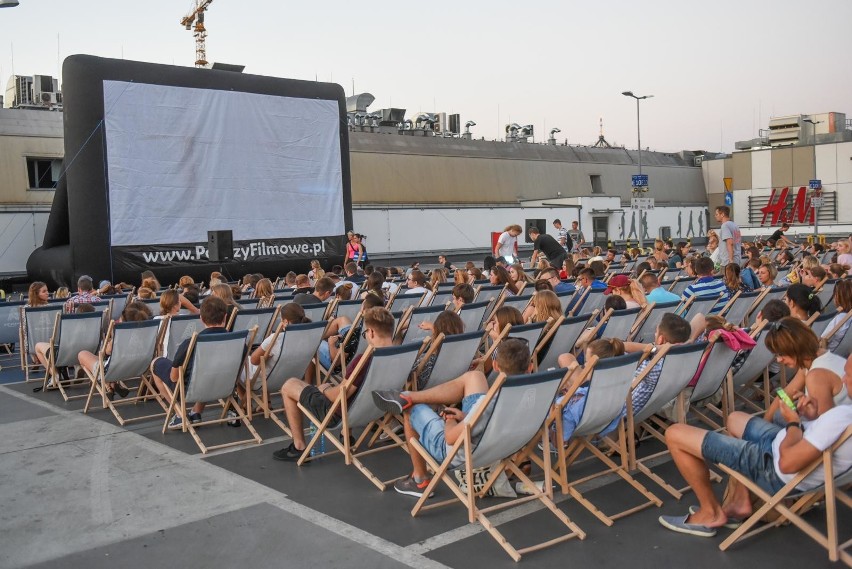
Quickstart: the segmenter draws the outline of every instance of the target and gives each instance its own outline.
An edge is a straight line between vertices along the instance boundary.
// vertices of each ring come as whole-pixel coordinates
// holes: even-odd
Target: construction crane
[[[208,63],[206,57],[206,40],[207,32],[204,23],[204,15],[208,7],[214,0],[195,0],[195,6],[192,12],[183,18],[180,23],[184,26],[186,30],[193,30],[194,35],[196,42],[196,57],[195,66],[200,68],[206,67]]]

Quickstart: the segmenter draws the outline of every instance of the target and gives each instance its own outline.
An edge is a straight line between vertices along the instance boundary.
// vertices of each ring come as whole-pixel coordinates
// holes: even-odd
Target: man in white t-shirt
[[[724,505],[719,503],[713,491],[706,462],[723,464],[747,476],[770,495],[775,494],[803,469],[818,459],[823,451],[835,443],[852,422],[852,405],[834,406],[830,399],[826,409],[819,408],[817,400],[803,395],[797,400],[797,411],[781,404],[781,413],[786,425],[782,427],[742,412],[732,412],[727,421],[727,429],[731,436],[683,424],[672,425],[666,432],[666,440],[673,459],[682,475],[692,488],[700,505],[695,513],[677,516],[659,516],[660,524],[673,531],[704,537],[713,537],[718,528],[746,518],[753,512],[747,487],[731,482]],[[835,472],[841,473],[852,467],[852,437],[835,450],[832,458]],[[820,465],[797,485],[797,490],[808,491],[824,483],[824,470]]]
[[[496,259],[506,259],[509,263],[513,262],[517,257],[518,251],[517,238],[522,232],[522,228],[518,225],[509,225],[500,235],[493,251]]]

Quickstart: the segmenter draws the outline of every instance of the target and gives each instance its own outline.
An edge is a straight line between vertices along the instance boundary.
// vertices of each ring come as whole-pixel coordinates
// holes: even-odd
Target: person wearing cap
[[[614,276],[609,280],[608,285],[604,293],[606,295],[615,294],[622,297],[627,305],[627,309],[638,308],[642,305],[634,297],[631,288],[631,281],[627,275],[619,274]]]
[[[528,235],[534,242],[534,249],[531,259],[530,264],[533,268],[539,255],[545,256],[552,267],[561,267],[567,257],[567,252],[559,243],[555,238],[550,235],[541,233],[537,227],[531,226],[528,230]]]
[[[67,300],[65,304],[65,311],[68,313],[73,313],[77,304],[91,304],[94,302],[98,302],[101,300],[93,291],[93,281],[91,277],[87,275],[82,275],[78,280],[77,284],[78,288],[78,292]]]

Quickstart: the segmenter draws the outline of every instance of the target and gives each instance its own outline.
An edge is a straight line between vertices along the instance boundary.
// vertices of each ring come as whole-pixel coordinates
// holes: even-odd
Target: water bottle
[[[323,454],[325,453],[325,435],[321,433],[320,438],[318,445],[319,449],[318,454],[322,455]]]
[[[315,425],[311,424],[309,427],[309,438],[312,442],[316,434],[317,430]],[[310,456],[313,457],[322,452],[317,448],[317,444],[311,447]],[[320,440],[320,445],[322,442]]]

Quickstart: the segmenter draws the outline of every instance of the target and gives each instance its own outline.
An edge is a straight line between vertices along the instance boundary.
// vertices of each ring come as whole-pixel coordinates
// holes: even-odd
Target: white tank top
[[[836,406],[852,404],[852,402],[847,391],[846,384],[844,380],[846,359],[838,355],[831,352],[827,352],[813,360],[809,371],[816,369],[825,369],[837,375],[841,381],[841,389],[833,398]]]

